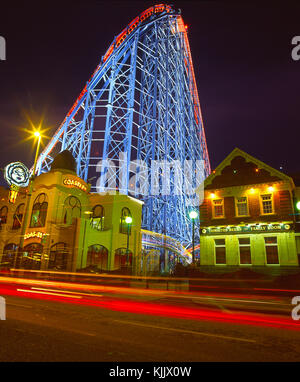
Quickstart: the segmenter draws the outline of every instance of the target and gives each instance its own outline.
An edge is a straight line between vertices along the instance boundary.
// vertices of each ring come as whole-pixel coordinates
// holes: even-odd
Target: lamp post
[[[130,229],[132,222],[132,217],[128,216],[125,219],[125,221],[127,225],[127,241],[126,258],[126,265],[128,268],[129,264],[129,241]]]
[[[34,138],[38,138],[37,143],[35,157],[32,176],[30,178],[28,188],[28,197],[25,210],[24,213],[24,217],[22,226],[21,231],[19,247],[19,251],[23,249],[24,243],[24,237],[27,224],[29,215],[29,210],[30,202],[32,194],[33,186],[33,182],[35,174],[37,162],[40,146],[42,136],[41,135],[39,131],[34,131],[33,135]],[[15,255],[14,264],[14,268],[16,265],[16,257]]]
[[[80,261],[81,265],[81,270],[83,265],[83,260],[85,245],[86,229],[86,224],[88,219],[90,219],[92,213],[93,215],[93,212],[91,211],[85,211],[84,214],[86,215],[85,218],[84,232],[82,245],[81,262]]]
[[[190,210],[189,216],[192,221],[192,228],[193,226],[192,233],[192,263],[196,262],[195,261],[195,253],[194,249],[195,241],[195,221],[198,217],[198,215],[197,211],[193,210],[191,212]]]

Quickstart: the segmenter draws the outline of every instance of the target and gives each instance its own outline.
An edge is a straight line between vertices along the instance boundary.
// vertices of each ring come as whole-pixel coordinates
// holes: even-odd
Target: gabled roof
[[[291,183],[292,187],[295,187],[294,183],[292,178],[278,170],[277,170],[247,153],[242,150],[238,148],[235,148],[217,167],[204,181],[204,186],[205,188],[211,184],[215,178],[221,175],[223,170],[227,167],[231,165],[232,160],[237,157],[241,157],[245,159],[246,162],[250,162],[255,164],[258,169],[267,171],[272,177],[277,178],[283,181],[287,181]]]

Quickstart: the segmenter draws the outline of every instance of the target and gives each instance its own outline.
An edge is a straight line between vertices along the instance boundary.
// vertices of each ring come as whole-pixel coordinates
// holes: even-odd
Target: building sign
[[[65,178],[63,181],[63,183],[65,186],[78,188],[86,192],[88,187],[81,182],[75,179],[69,178]]]
[[[48,235],[44,233],[39,231],[37,232],[33,231],[35,232],[30,232],[25,234],[24,236],[24,240],[26,240],[32,238],[38,238],[42,240],[43,239]]]
[[[8,197],[10,203],[15,203],[19,190],[20,187],[24,187],[28,186],[29,182],[30,173],[28,169],[23,163],[19,162],[13,162],[9,164],[4,168],[4,177],[6,181],[10,187],[9,195],[9,199]]]
[[[10,203],[14,204],[18,195],[19,189],[19,187],[14,185],[13,183],[10,187],[9,193],[9,197],[8,198]]]
[[[241,226],[224,226],[204,228],[201,231],[202,234],[224,234],[237,233],[235,234],[244,233],[257,233],[284,232],[288,231],[292,228],[289,224],[281,223],[272,223],[270,224],[256,224]]]
[[[28,186],[30,174],[28,169],[23,163],[19,162],[15,162],[8,164],[4,169],[4,177],[7,183],[11,186],[13,185],[19,187],[24,187]]]

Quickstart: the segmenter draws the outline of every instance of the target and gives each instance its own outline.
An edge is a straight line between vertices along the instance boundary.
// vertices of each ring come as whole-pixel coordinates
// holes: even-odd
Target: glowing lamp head
[[[132,222],[132,217],[128,216],[125,218],[125,222],[128,224],[131,224]]]
[[[39,131],[35,131],[34,134],[35,137],[39,138],[41,135]]]
[[[198,215],[197,211],[193,210],[191,211],[190,211],[189,215],[190,219],[194,220],[195,219],[199,216]]]
[[[254,194],[256,192],[255,188],[252,188],[248,191],[252,194]]]
[[[299,200],[296,204],[296,207],[299,212],[300,210],[300,202]]]
[[[211,193],[210,196],[211,199],[213,199],[217,196],[216,195],[215,193]]]
[[[274,192],[274,188],[275,187],[271,186],[269,187],[268,188],[269,193],[270,192]]]

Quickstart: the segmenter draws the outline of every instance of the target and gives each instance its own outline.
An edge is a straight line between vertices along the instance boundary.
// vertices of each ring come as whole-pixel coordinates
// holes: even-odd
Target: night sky
[[[175,8],[181,8],[184,22],[189,26],[188,32],[212,169],[216,167],[234,148],[238,147],[270,165],[287,173],[300,172],[299,154],[300,142],[300,106],[300,61],[293,61],[291,39],[300,34],[300,6],[292,3],[277,5],[253,3],[243,4],[236,2],[171,1]],[[0,61],[0,132],[1,136],[0,167],[4,167],[8,162],[19,160],[31,167],[34,159],[32,141],[21,142],[26,136],[22,128],[30,129],[29,118],[37,125],[43,119],[43,127],[50,128],[49,136],[56,130],[73,104],[116,35],[134,18],[145,9],[157,3],[138,1],[101,1],[45,2],[33,3],[29,2],[19,5],[1,4],[0,17],[0,35],[6,39],[7,49],[7,61]]]

